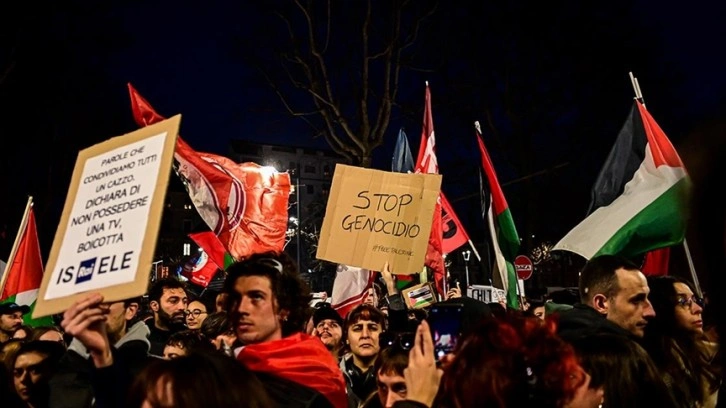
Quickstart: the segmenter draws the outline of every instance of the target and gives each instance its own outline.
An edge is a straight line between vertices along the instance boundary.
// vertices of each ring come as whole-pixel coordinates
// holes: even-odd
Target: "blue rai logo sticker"
[[[90,259],[82,261],[80,264],[78,273],[76,277],[75,285],[83,282],[90,281],[93,275],[97,258],[94,257]]]

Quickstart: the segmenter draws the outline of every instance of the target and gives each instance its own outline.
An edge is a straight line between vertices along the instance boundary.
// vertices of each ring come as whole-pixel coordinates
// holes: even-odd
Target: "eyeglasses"
[[[383,332],[379,337],[379,345],[381,349],[391,347],[395,347],[401,350],[405,351],[409,351],[413,347],[415,340],[415,333],[413,332],[394,333],[390,332]]]
[[[196,309],[192,310],[185,310],[184,313],[187,316],[192,315],[196,318],[200,316],[202,314],[207,314],[208,312],[200,310],[201,309]]]
[[[686,309],[690,309],[693,303],[696,303],[699,307],[703,308],[705,305],[704,299],[699,297],[693,294],[690,298],[685,296],[678,296],[676,303],[677,305],[682,307]]]

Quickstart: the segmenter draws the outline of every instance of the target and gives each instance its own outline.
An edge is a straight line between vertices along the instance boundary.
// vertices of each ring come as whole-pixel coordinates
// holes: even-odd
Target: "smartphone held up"
[[[452,353],[455,349],[461,335],[462,323],[463,304],[457,303],[438,303],[433,305],[432,304],[427,320],[429,324],[434,345],[434,351],[437,362],[439,361],[446,355]]]

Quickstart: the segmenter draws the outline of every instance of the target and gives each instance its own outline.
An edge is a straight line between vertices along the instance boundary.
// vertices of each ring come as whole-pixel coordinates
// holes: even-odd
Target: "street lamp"
[[[471,252],[470,250],[466,250],[461,253],[465,262],[465,270],[466,286],[465,290],[467,290],[468,292],[469,282],[469,270],[468,265],[470,258]]]

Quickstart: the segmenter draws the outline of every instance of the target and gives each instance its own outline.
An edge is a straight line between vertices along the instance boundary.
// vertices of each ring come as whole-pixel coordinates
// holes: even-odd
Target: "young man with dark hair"
[[[569,310],[560,312],[558,334],[567,340],[579,336],[601,332],[615,333],[636,339],[642,338],[649,319],[656,315],[648,298],[649,290],[646,278],[636,265],[627,259],[616,255],[601,255],[592,258],[585,265],[580,274],[579,281],[580,302]]]
[[[236,357],[259,376],[270,396],[281,406],[292,407],[343,407],[347,405],[345,383],[333,357],[318,339],[302,332],[308,316],[307,311],[311,297],[309,289],[303,281],[290,257],[284,253],[266,253],[253,255],[228,267],[224,290],[228,295],[228,311],[239,342],[244,345],[235,351]]]
[[[150,353],[155,356],[162,357],[164,348],[171,334],[186,329],[185,323],[186,319],[185,311],[187,307],[188,299],[185,284],[177,279],[173,278],[164,278],[155,282],[149,289],[148,294],[149,306],[154,314],[154,318],[149,320],[147,324],[150,331],[149,340],[151,343]]]
[[[403,371],[407,368],[409,359],[409,350],[401,348],[398,344],[381,349],[374,365],[374,370],[376,381],[377,391],[369,395],[367,399],[361,406],[363,408],[391,408],[396,401],[402,401],[406,399],[407,395],[407,389]]]
[[[340,352],[343,347],[343,320],[339,313],[328,304],[330,303],[322,302],[316,306],[312,317],[314,329],[314,335],[318,337],[333,356],[337,360],[341,357]]]

